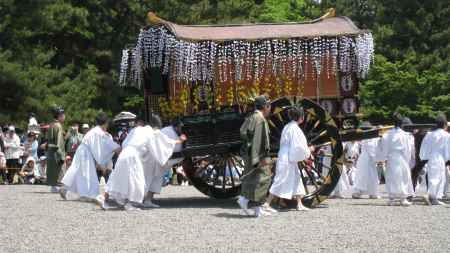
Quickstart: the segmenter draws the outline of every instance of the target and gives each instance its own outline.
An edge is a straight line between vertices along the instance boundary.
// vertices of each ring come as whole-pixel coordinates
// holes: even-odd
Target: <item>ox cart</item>
[[[375,137],[380,134],[380,129],[370,132],[364,132],[357,129],[359,113],[358,91],[359,81],[366,76],[373,58],[373,40],[370,32],[358,29],[348,17],[335,17],[332,10],[321,18],[302,23],[190,26],[175,24],[157,17],[152,11],[148,15],[149,25],[141,29],[135,46],[124,49],[120,71],[120,86],[130,85],[143,88],[144,92],[146,114],[158,113],[166,123],[179,116],[184,124],[183,131],[188,137],[181,154],[175,154],[184,157],[183,167],[191,183],[201,192],[214,198],[230,198],[238,195],[240,191],[240,179],[244,165],[239,152],[241,144],[239,129],[247,114],[253,109],[252,98],[258,94],[268,94],[272,101],[272,114],[268,120],[270,127],[271,151],[276,158],[282,128],[288,123],[287,111],[292,105],[301,104],[305,111],[305,121],[301,126],[310,144],[318,148],[329,145],[331,153],[317,153],[313,161],[301,164],[307,193],[303,200],[305,205],[314,206],[325,200],[335,187],[342,172],[343,154],[342,141],[355,139]],[[321,175],[325,165],[322,161],[325,156],[331,159],[328,175]]]

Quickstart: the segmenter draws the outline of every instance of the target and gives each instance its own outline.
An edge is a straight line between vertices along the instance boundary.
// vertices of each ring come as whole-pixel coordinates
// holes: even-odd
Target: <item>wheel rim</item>
[[[196,188],[201,192],[211,197],[218,198],[229,198],[237,196],[239,194],[241,187],[241,183],[240,179],[244,167],[242,159],[240,156],[234,153],[223,153],[221,154],[214,154],[198,157],[193,157],[186,159],[184,166],[191,169],[186,170],[186,174]]]

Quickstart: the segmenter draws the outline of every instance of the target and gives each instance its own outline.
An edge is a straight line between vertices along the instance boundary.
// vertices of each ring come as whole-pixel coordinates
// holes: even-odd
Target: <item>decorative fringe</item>
[[[326,72],[328,76],[338,70],[344,74],[356,73],[358,77],[363,78],[367,76],[371,64],[374,58],[374,49],[373,38],[370,33],[359,34],[355,36],[323,37],[291,39],[277,39],[254,41],[247,41],[237,40],[220,43],[212,41],[200,41],[196,42],[177,39],[163,26],[156,26],[141,30],[135,48],[123,50],[119,82],[121,86],[131,82],[140,87],[142,82],[142,71],[151,67],[160,67],[163,74],[169,74],[169,78],[191,82],[196,81],[210,82],[215,80],[217,73],[219,82],[225,82],[232,78],[236,81],[245,80],[258,80],[264,76],[264,71],[270,71],[277,76],[284,76],[288,79],[304,76],[307,72],[307,63],[311,62],[316,74]]]

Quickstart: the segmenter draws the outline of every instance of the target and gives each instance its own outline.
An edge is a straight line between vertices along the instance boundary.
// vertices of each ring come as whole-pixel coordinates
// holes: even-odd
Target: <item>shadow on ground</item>
[[[372,202],[374,203],[351,203],[347,205],[360,206],[382,206],[384,207],[389,206],[388,203],[389,202],[382,203],[376,202]],[[420,201],[418,201],[414,200],[413,202],[412,200],[412,205],[410,206],[427,206],[424,202]],[[397,200],[393,206],[393,207],[397,206],[401,206],[399,202]],[[402,207],[404,207],[403,205]]]
[[[254,219],[255,217],[253,216],[243,215],[239,213],[217,213],[212,215],[218,218],[235,219]]]
[[[237,209],[238,207],[234,199],[215,199],[204,197],[175,198],[171,197],[172,198],[159,198],[155,200],[155,204],[156,203],[161,206],[162,209],[181,208],[212,208]]]

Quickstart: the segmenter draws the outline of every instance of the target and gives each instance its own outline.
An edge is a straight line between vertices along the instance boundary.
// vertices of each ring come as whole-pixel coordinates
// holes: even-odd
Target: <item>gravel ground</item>
[[[13,185],[15,186],[0,186],[0,216],[2,220],[1,229],[0,252],[163,252],[292,252],[296,251],[319,252],[450,252],[450,243],[447,238],[450,231],[450,206],[425,206],[420,202],[410,207],[386,206],[386,199],[374,200],[328,200],[322,207],[306,212],[281,212],[274,216],[257,219],[241,217],[234,200],[215,200],[207,198],[191,187],[170,186],[165,188],[158,201],[163,208],[142,210],[134,212],[116,211],[103,211],[93,204],[77,201],[62,201],[58,194],[49,194],[46,186]]]

